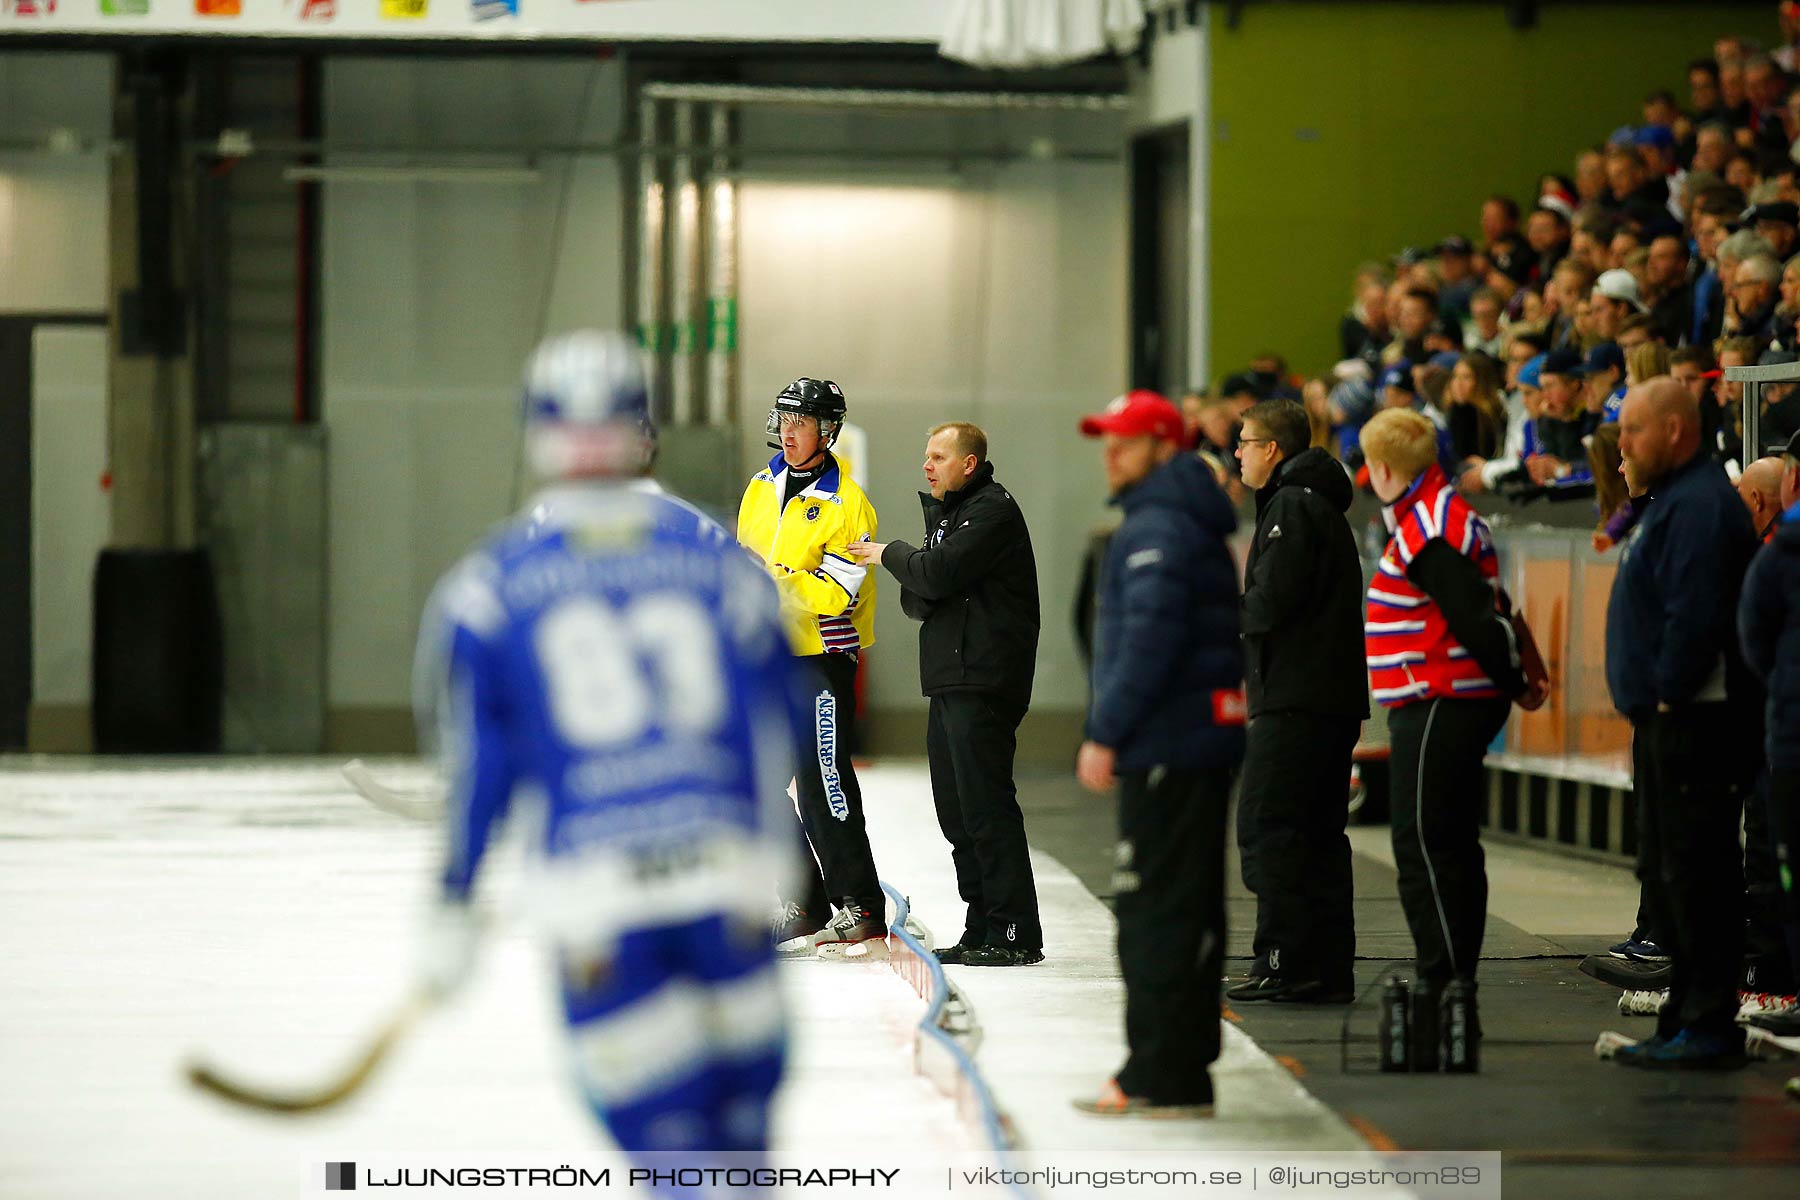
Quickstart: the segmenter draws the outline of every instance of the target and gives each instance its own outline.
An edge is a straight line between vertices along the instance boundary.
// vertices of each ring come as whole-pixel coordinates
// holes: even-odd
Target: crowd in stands
[[[1742,441],[1741,386],[1721,381],[1723,366],[1796,362],[1800,295],[1800,56],[1795,40],[1771,52],[1742,37],[1724,37],[1687,65],[1684,95],[1657,88],[1645,97],[1637,120],[1576,155],[1567,173],[1545,173],[1531,198],[1495,193],[1480,206],[1476,239],[1455,233],[1358,268],[1338,331],[1340,361],[1315,377],[1296,377],[1278,353],[1265,353],[1210,393],[1190,393],[1183,407],[1202,454],[1240,497],[1233,454],[1237,421],[1252,402],[1283,396],[1304,402],[1316,439],[1354,471],[1362,465],[1359,431],[1382,408],[1409,408],[1426,414],[1439,428],[1443,465],[1464,495],[1495,491],[1515,498],[1601,499],[1596,545],[1618,540],[1624,492],[1596,475],[1595,462],[1618,469],[1597,431],[1615,421],[1627,387],[1665,374],[1678,378],[1701,402],[1705,445],[1736,480],[1747,463]],[[1782,445],[1800,429],[1800,387],[1766,387],[1761,430],[1764,447]],[[1783,35],[1800,38],[1800,12],[1782,7]]]
[[[1255,435],[1239,440],[1244,414],[1261,401],[1291,399],[1304,407],[1312,441],[1393,509],[1398,547],[1417,509],[1425,541],[1481,493],[1594,505],[1596,551],[1626,543],[1608,609],[1606,673],[1615,708],[1631,722],[1643,904],[1637,927],[1610,952],[1644,971],[1645,986],[1622,998],[1621,1012],[1659,1013],[1656,1034],[1617,1051],[1618,1062],[1651,1067],[1723,1067],[1743,1062],[1745,1025],[1800,1042],[1800,891],[1791,879],[1789,848],[1800,854],[1800,454],[1800,383],[1763,385],[1757,445],[1745,446],[1744,384],[1723,378],[1728,368],[1800,363],[1800,3],[1779,5],[1784,45],[1772,52],[1744,37],[1723,37],[1687,66],[1684,92],[1650,91],[1635,118],[1539,181],[1529,198],[1496,192],[1481,205],[1475,240],[1456,232],[1355,271],[1335,365],[1311,377],[1296,376],[1273,351],[1183,405],[1190,435],[1220,481],[1240,500],[1257,481],[1240,470],[1241,444],[1265,442],[1266,406],[1249,414]],[[1475,768],[1497,723],[1459,691]],[[1395,598],[1401,627],[1430,629],[1413,609],[1442,601],[1428,594]],[[1388,682],[1395,695],[1429,687],[1415,666]],[[1383,561],[1378,586],[1416,574]],[[1379,662],[1426,662],[1428,655],[1393,653]],[[1400,496],[1432,495],[1427,511]]]

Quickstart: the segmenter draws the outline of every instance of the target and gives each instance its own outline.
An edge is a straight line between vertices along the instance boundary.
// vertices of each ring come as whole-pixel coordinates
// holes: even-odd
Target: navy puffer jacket
[[[1738,611],[1738,630],[1746,663],[1766,684],[1766,748],[1771,767],[1784,770],[1800,770],[1800,503],[1785,512],[1775,538],[1758,552],[1746,576]]]
[[[1115,750],[1118,770],[1236,766],[1244,748],[1243,657],[1239,639],[1238,576],[1226,541],[1237,525],[1235,513],[1207,467],[1196,455],[1181,454],[1114,499],[1126,514],[1109,545],[1100,579],[1092,701],[1086,728],[1087,738]]]

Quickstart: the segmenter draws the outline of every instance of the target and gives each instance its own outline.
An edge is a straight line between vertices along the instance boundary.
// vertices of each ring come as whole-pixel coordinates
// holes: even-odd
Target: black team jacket
[[[922,548],[900,541],[889,542],[880,561],[902,586],[901,606],[906,615],[922,622],[920,637],[920,691],[927,696],[955,690],[990,690],[1022,710],[1030,704],[1040,623],[1038,583],[1031,541],[1020,507],[996,479],[991,462],[980,465],[961,489],[947,493],[942,502],[921,492],[926,533]]]
[[[1256,495],[1257,525],[1248,559],[1240,622],[1245,645],[1248,711],[1251,715],[1294,710],[1363,720],[1369,715],[1368,678],[1364,659],[1362,570],[1355,539],[1345,516],[1354,494],[1345,470],[1322,449],[1312,448],[1278,464],[1270,480]]]

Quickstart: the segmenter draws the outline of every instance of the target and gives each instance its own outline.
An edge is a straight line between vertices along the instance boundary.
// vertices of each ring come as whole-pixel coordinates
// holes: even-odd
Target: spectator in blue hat
[[[1680,201],[1681,187],[1685,174],[1679,167],[1676,139],[1670,128],[1659,125],[1647,125],[1638,129],[1634,141],[1650,177],[1666,181],[1670,195],[1665,212],[1679,222],[1683,217]]]
[[[1422,413],[1431,421],[1438,431],[1439,459],[1448,474],[1454,465],[1449,427],[1444,415],[1438,408],[1426,401],[1425,390],[1420,381],[1423,371],[1438,371],[1427,361],[1416,365],[1404,359],[1391,364],[1378,379],[1375,389],[1380,407],[1377,412],[1395,408],[1406,409]],[[1360,464],[1362,460],[1360,446],[1355,459]]]
[[[1383,372],[1377,381],[1375,391],[1380,407],[1418,407],[1418,392],[1413,363],[1406,359],[1399,359],[1390,364]]]
[[[1581,368],[1584,391],[1584,406],[1587,412],[1598,417],[1601,424],[1617,422],[1625,391],[1625,357],[1618,344],[1609,341],[1597,344],[1589,351]]]
[[[1591,485],[1592,480],[1582,439],[1592,428],[1584,413],[1581,396],[1583,358],[1577,350],[1564,349],[1551,352],[1539,368],[1541,399],[1539,414],[1529,423],[1526,431],[1525,468],[1532,482],[1542,487],[1564,490]]]

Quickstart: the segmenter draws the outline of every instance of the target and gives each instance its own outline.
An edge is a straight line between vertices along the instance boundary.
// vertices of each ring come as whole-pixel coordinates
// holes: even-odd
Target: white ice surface
[[[14,761],[0,771],[0,1198],[92,1200],[99,1196],[231,1198],[311,1194],[296,1185],[326,1162],[402,1152],[596,1153],[606,1144],[565,1075],[560,1026],[543,962],[522,923],[505,910],[516,862],[503,851],[490,888],[498,931],[469,990],[405,1041],[364,1092],[339,1110],[301,1119],[233,1110],[188,1088],[177,1069],[195,1051],[237,1076],[270,1085],[314,1086],[350,1056],[408,988],[416,929],[439,846],[437,831],[377,812],[340,781],[335,764],[131,770],[42,768]],[[848,1122],[869,1115],[896,1151],[935,1155],[980,1149],[949,1102],[911,1071],[911,1031],[923,1006],[885,965],[804,963],[783,966],[796,1038],[775,1124],[780,1146],[827,1147]],[[376,771],[393,786],[424,784],[423,771],[386,765]]]
[[[324,1162],[405,1152],[595,1153],[605,1142],[566,1078],[560,1028],[543,962],[507,900],[516,880],[516,856],[503,848],[483,889],[497,926],[477,978],[456,1004],[424,1023],[354,1102],[304,1120],[235,1111],[187,1088],[177,1069],[195,1051],[242,1078],[273,1085],[314,1085],[346,1059],[408,988],[416,929],[439,846],[437,831],[378,812],[349,790],[333,763],[120,768],[116,763],[12,760],[0,767],[0,1199],[55,1200],[104,1196],[229,1198],[310,1194],[295,1185]],[[977,1060],[1029,1152],[1071,1150],[1366,1150],[1362,1141],[1234,1026],[1226,1025],[1215,1121],[1155,1122],[1086,1118],[1068,1102],[1093,1093],[1123,1060],[1122,1005],[1111,913],[1053,858],[1033,853],[1049,961],[1018,970],[949,969],[972,999],[985,1032]],[[776,1118],[777,1145],[818,1149],[872,1137],[887,1151],[930,1158],[981,1151],[980,1138],[911,1067],[911,1031],[922,1005],[884,965],[784,964],[795,1042]],[[861,772],[879,872],[908,893],[925,924],[955,936],[961,912],[922,765],[886,764]],[[375,763],[376,775],[393,788],[423,787],[428,776],[415,765]]]

